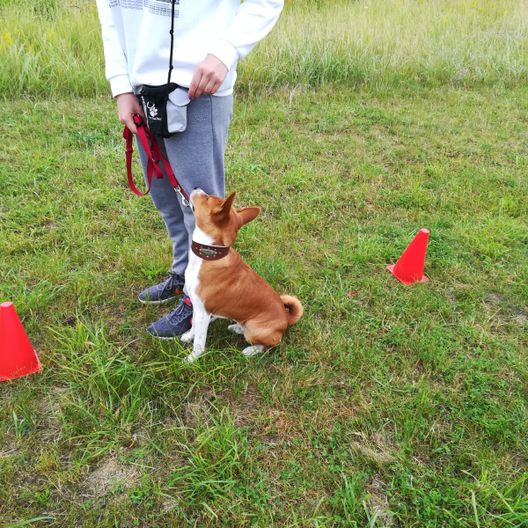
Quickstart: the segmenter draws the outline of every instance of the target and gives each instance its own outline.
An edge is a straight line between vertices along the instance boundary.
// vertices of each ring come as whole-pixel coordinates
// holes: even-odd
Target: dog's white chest
[[[204,261],[190,250],[188,264],[185,273],[185,282],[187,291],[195,307],[202,307],[203,303],[197,292],[199,285],[199,276],[201,267]],[[193,235],[193,240],[200,243],[208,245],[212,245],[212,240],[213,239],[196,226]]]
[[[190,251],[188,265],[185,272],[185,280],[186,288],[191,299],[194,303],[198,296],[197,292],[199,284],[199,275],[201,267],[203,260],[198,257],[191,252]]]

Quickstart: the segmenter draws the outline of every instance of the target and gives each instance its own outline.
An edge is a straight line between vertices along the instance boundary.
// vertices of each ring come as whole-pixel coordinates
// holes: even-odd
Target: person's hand
[[[212,54],[208,54],[204,60],[198,64],[195,71],[190,85],[188,94],[191,99],[195,99],[204,94],[215,94],[224,81],[228,73],[228,69],[222,61]]]
[[[117,96],[116,97],[119,120],[135,135],[137,132],[137,128],[133,121],[133,114],[140,114],[145,122],[146,120],[142,107],[136,96],[132,93],[124,93]]]

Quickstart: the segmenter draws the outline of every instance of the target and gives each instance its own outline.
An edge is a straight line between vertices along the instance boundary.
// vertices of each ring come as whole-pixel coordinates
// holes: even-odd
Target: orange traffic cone
[[[0,381],[5,381],[34,373],[41,369],[41,365],[37,355],[29,340],[13,305],[11,302],[5,302],[0,305]]]
[[[422,228],[405,250],[398,261],[393,265],[388,265],[387,268],[398,280],[404,284],[409,285],[415,282],[427,282],[428,278],[424,274],[424,268],[425,258],[429,236],[429,229]]]

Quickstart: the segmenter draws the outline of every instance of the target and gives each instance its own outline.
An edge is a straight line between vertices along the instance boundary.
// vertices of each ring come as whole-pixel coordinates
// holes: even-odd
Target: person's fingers
[[[134,96],[133,98],[129,100],[129,104],[123,109],[123,114],[126,118],[126,116],[132,116],[138,114],[145,120],[146,118],[141,104],[137,97]]]
[[[120,121],[134,134],[138,133],[137,132],[137,128],[133,120],[133,118],[132,114],[130,114]]]
[[[196,92],[201,81],[202,76],[202,72],[200,68],[197,68],[194,74],[190,84],[188,94],[191,99],[195,99],[197,97]]]
[[[136,113],[140,115],[145,122],[146,120],[146,118],[142,105],[138,102],[137,106],[134,108],[134,112],[132,113],[136,114]]]
[[[119,121],[127,127],[132,133],[137,134],[137,128],[133,120],[133,115],[137,114],[141,115],[144,120],[146,120],[144,114],[141,104],[135,95],[131,93],[127,93],[117,96],[117,102]]]
[[[217,92],[225,79],[228,71],[227,67],[218,58],[213,55],[209,54],[196,68],[190,85],[188,94],[191,99],[197,99],[205,93],[210,94]]]
[[[215,87],[218,83],[219,79],[217,74],[213,71],[211,71],[205,75],[203,75],[201,80],[200,85],[197,91],[197,97],[198,97],[204,94],[211,94],[215,92]]]
[[[137,111],[134,111],[131,115],[131,119],[133,122],[133,118],[135,115],[139,115],[145,125],[147,123],[147,119],[142,109],[137,109]]]
[[[194,98],[196,99],[200,97],[204,94],[205,87],[206,87],[208,82],[208,77],[204,75],[200,78],[200,81],[195,91],[195,96]]]
[[[207,83],[204,88],[203,93],[208,94],[213,94],[217,90],[219,85],[217,80],[213,77],[207,82]]]
[[[222,84],[222,81],[217,81],[214,85],[211,91],[210,92],[212,95],[216,93],[218,91]]]
[[[134,134],[137,134],[137,128],[132,119],[130,119],[127,123],[126,125],[129,130]]]

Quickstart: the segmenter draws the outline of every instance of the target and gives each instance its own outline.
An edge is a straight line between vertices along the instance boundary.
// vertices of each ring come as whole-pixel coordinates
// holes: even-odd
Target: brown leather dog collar
[[[228,253],[230,249],[230,246],[225,246],[207,245],[196,242],[193,239],[191,246],[193,253],[199,257],[205,260],[211,261],[212,260],[218,260],[224,258]]]

